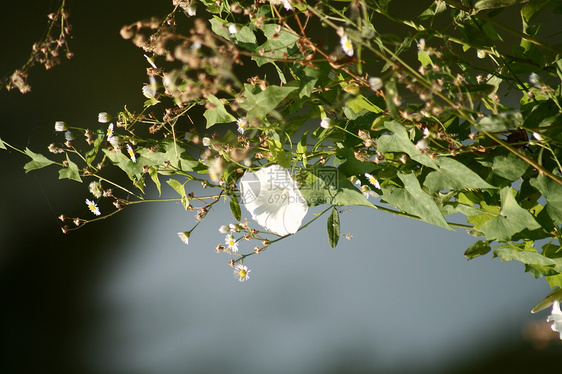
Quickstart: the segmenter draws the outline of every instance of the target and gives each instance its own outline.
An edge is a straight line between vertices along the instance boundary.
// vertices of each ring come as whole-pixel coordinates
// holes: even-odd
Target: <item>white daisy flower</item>
[[[249,272],[251,272],[251,270],[248,270],[248,268],[242,264],[239,264],[235,266],[234,272],[234,276],[239,278],[239,281],[242,282],[249,279]]]
[[[245,134],[244,133],[248,125],[248,123],[247,119],[243,118],[238,118],[236,122],[238,126],[238,127],[237,131],[241,134]]]
[[[278,165],[272,165],[260,169],[255,172],[245,172],[239,183],[241,195],[245,208],[249,211],[253,219],[265,229],[282,236],[297,233],[308,210],[307,203],[290,174],[289,171]]]
[[[551,327],[552,330],[557,332],[560,334],[560,338],[562,341],[562,312],[560,308],[560,302],[557,300],[555,300],[552,306],[552,311],[551,315],[548,316],[547,321],[548,322],[553,322],[552,326]]]
[[[364,176],[366,177],[370,184],[374,186],[375,188],[380,189],[380,185],[377,179],[372,175],[368,173],[365,173]]]
[[[97,205],[94,201],[87,199],[86,198],[86,203],[90,211],[97,216],[100,216],[101,214],[101,213]]]
[[[188,245],[189,243],[190,232],[186,232],[188,231],[184,232],[178,232],[177,234],[180,239],[184,244]]]
[[[236,34],[238,30],[237,31],[237,27],[236,24],[230,24],[228,27],[228,32],[231,34]]]
[[[112,116],[106,112],[100,112],[98,115],[98,122],[102,123],[106,123],[110,121],[112,118]]]
[[[136,157],[133,149],[131,145],[129,144],[126,145],[127,152],[131,160],[135,163],[136,163]]]
[[[108,138],[108,139],[113,136],[114,132],[114,124],[112,123],[111,122],[107,129],[106,134]]]
[[[351,41],[346,34],[343,34],[340,39],[340,42],[343,52],[347,55],[351,57],[354,53],[353,45]]]
[[[66,123],[63,121],[56,121],[55,124],[55,131],[60,132],[62,132],[67,131],[68,127]]]
[[[239,252],[238,251],[238,244],[232,233],[230,233],[226,235],[225,240],[225,244],[226,244],[229,251],[233,253]]]

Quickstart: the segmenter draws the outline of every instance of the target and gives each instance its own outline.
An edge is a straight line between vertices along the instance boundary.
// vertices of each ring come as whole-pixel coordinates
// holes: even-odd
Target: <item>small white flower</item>
[[[426,138],[421,138],[415,145],[415,146],[417,149],[422,151],[427,149],[428,147],[428,142]]]
[[[145,54],[144,55],[144,56],[148,63],[155,69],[157,69],[157,67],[154,62],[153,58],[150,57]]]
[[[180,239],[184,244],[188,245],[189,243],[190,232],[186,232],[188,231],[184,232],[178,232],[177,234]]]
[[[227,248],[230,252],[234,253],[238,252],[238,244],[232,233],[230,233],[226,235],[225,239],[225,243],[227,246]]]
[[[248,270],[248,268],[242,264],[239,264],[235,266],[234,275],[236,277],[238,277],[240,282],[242,282],[249,279],[249,272],[251,272],[251,270]]]
[[[129,144],[127,144],[126,148],[129,156],[134,163],[136,163],[136,157],[133,149],[131,145]]]
[[[90,211],[97,216],[100,216],[101,214],[101,213],[97,205],[94,201],[87,199],[86,198],[86,203]]]
[[[63,121],[56,121],[55,124],[55,131],[60,132],[67,131],[68,127],[66,123]]]
[[[354,53],[353,45],[351,41],[346,34],[343,34],[340,39],[341,48],[345,54],[351,57]]]
[[[211,141],[209,137],[203,137],[202,142],[203,146],[207,147],[211,145]]]
[[[431,134],[429,128],[425,127],[423,130],[423,137],[426,138],[430,137]]]
[[[223,234],[225,234],[229,232],[230,232],[230,229],[229,225],[223,225],[219,228],[219,232]]]
[[[108,138],[108,139],[113,136],[114,132],[114,124],[112,123],[111,122],[107,129],[106,134]]]
[[[417,44],[418,51],[424,51],[426,46],[425,40],[424,38],[420,38]]]
[[[378,194],[377,194],[366,185],[362,185],[361,188],[360,187],[362,193],[367,199],[371,197],[378,197]]]
[[[379,183],[377,179],[372,175],[368,173],[365,173],[364,175],[367,179],[371,185],[372,185],[376,188],[379,189],[381,188]]]
[[[98,115],[98,122],[102,123],[106,123],[110,121],[112,118],[113,117],[106,112],[100,112]]]
[[[66,131],[64,135],[66,140],[69,141],[75,140],[76,136],[73,132],[69,131]]]
[[[485,51],[481,50],[477,50],[477,57],[481,59],[484,59],[486,56],[487,55]]]
[[[195,5],[192,4],[185,9],[187,14],[187,15],[191,17],[196,16],[196,10],[197,10]]]
[[[108,140],[111,145],[115,147],[118,147],[120,142],[119,137],[114,135],[112,135],[108,137]]]
[[[89,190],[92,195],[94,195],[94,197],[99,198],[102,196],[103,192],[103,190],[100,182],[98,181],[94,181],[89,184]]]
[[[209,176],[210,178],[213,182],[217,183],[219,182],[224,171],[225,167],[224,159],[222,157],[218,156],[211,160],[208,169]]]
[[[236,34],[238,30],[237,31],[237,27],[236,24],[230,24],[228,27],[228,32],[231,34]]]
[[[293,7],[291,3],[291,0],[283,0],[283,5],[286,10],[289,11],[293,9]]]
[[[375,77],[370,77],[368,81],[370,87],[373,91],[377,91],[381,89],[383,86],[383,82],[381,78]]]
[[[323,117],[320,123],[320,125],[321,127],[327,129],[331,128],[335,126],[333,121],[332,119],[328,117]]]
[[[248,123],[247,119],[243,118],[238,118],[236,122],[238,126],[238,127],[237,131],[241,134],[245,134],[244,133],[248,125]]]
[[[534,132],[532,134],[535,139],[539,141],[543,141],[544,139],[544,138],[541,134]]]
[[[552,310],[551,315],[548,316],[547,321],[548,322],[553,322],[552,326],[551,327],[552,330],[557,332],[560,334],[560,338],[562,341],[562,312],[560,308],[560,302],[557,300],[555,300],[552,306]]]
[[[245,206],[255,221],[267,230],[282,236],[297,233],[308,210],[307,203],[290,174],[289,171],[278,165],[272,165],[260,169],[255,172],[245,172],[239,182],[241,197]]]
[[[541,82],[539,74],[533,73],[529,75],[529,82],[534,86],[537,88],[540,88]]]

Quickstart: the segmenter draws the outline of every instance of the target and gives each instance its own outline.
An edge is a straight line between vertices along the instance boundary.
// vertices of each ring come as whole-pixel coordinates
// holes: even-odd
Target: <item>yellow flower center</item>
[[[247,275],[247,271],[243,269],[242,268],[239,272],[240,277],[246,277]]]

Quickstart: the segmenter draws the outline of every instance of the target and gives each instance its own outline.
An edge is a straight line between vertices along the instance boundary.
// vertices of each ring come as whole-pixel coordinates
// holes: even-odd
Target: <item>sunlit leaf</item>
[[[484,255],[490,252],[491,248],[488,241],[485,241],[479,240],[470,247],[465,251],[464,256],[469,260],[473,259],[480,256]]]
[[[477,11],[507,7],[512,5],[524,3],[531,0],[478,0],[474,5],[474,9]]]
[[[428,156],[424,154],[412,143],[406,130],[401,124],[395,121],[385,122],[385,127],[395,134],[389,135],[383,135],[378,138],[376,142],[378,147],[377,150],[382,153],[391,152],[403,152],[409,155],[413,160],[418,162],[421,164],[437,170],[439,169],[436,163]]]
[[[63,167],[59,170],[59,179],[69,179],[74,180],[82,183],[82,179],[80,177],[78,166],[73,162],[70,159],[67,152],[66,156],[68,165],[69,166]]]
[[[405,174],[399,173],[398,176],[404,184],[404,188],[390,185],[382,187],[383,193],[383,200],[403,211],[418,217],[424,221],[450,230],[454,231],[447,223],[433,198],[422,190],[416,177],[412,174]]]
[[[236,121],[236,119],[234,116],[227,112],[222,102],[218,98],[211,94],[209,94],[207,99],[215,108],[205,110],[204,116],[207,121],[206,128],[210,128],[217,123],[228,123]]]
[[[329,243],[332,248],[336,247],[338,243],[340,235],[340,224],[339,215],[338,211],[336,207],[334,207],[327,221],[327,228]]]
[[[241,220],[241,210],[238,199],[235,195],[231,195],[230,198],[230,208],[233,215],[236,220],[239,221]]]
[[[27,148],[26,148],[25,152],[32,160],[24,165],[24,169],[26,173],[32,170],[40,169],[44,167],[48,166],[54,163],[54,161],[52,161],[47,158],[41,154],[38,154],[33,152]]]
[[[542,176],[537,176],[539,177],[530,180],[531,185],[539,190],[546,199],[547,203],[545,208],[548,214],[553,221],[556,226],[562,223],[562,186],[549,178]]]
[[[501,199],[501,209],[498,215],[484,223],[479,229],[485,234],[487,239],[492,240],[505,241],[510,240],[513,235],[525,229],[533,230],[541,227],[536,221],[532,214],[525,209],[519,206],[513,195],[513,189],[510,187],[505,187],[500,191]]]
[[[534,313],[538,312],[551,306],[555,300],[562,300],[562,288],[558,288],[554,290],[547,296],[547,297],[533,308],[531,312]]]
[[[439,157],[434,159],[434,161],[439,167],[439,169],[428,174],[424,182],[424,185],[429,188],[429,192],[432,193],[442,190],[469,189],[496,188],[485,181],[468,167],[452,158],[446,157]]]

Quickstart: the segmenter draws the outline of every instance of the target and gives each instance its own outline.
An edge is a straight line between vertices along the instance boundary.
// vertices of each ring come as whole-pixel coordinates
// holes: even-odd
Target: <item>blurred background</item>
[[[329,248],[324,219],[319,219],[307,229],[245,262],[252,271],[248,282],[240,283],[234,278],[226,256],[214,253],[214,247],[225,239],[217,227],[234,221],[227,205],[217,204],[185,246],[175,234],[191,228],[195,222],[193,214],[174,203],[132,206],[117,215],[64,235],[58,215],[86,216],[87,185],[67,180],[59,181],[56,167],[24,174],[25,158],[13,151],[0,151],[1,179],[0,194],[0,373],[347,373],[520,373],[558,368],[562,360],[562,344],[546,322],[547,310],[532,316],[530,309],[551,291],[544,280],[534,280],[518,263],[503,263],[488,256],[468,262],[462,254],[475,240],[463,231],[451,232],[422,223],[359,207],[341,214],[342,232],[353,234],[353,240],[342,239],[336,249]],[[147,64],[142,51],[118,36],[122,25],[153,16],[164,16],[172,9],[172,1],[100,0],[69,3],[74,58],[46,72],[40,65],[30,71],[31,93],[0,92],[0,138],[14,145],[46,153],[46,146],[61,139],[52,126],[59,120],[82,127],[96,128],[98,112],[116,113],[126,105],[131,110],[141,110],[144,99],[141,93]],[[0,13],[0,76],[8,75],[27,60],[31,45],[45,34],[48,14],[56,9],[55,1],[11,2]]]

